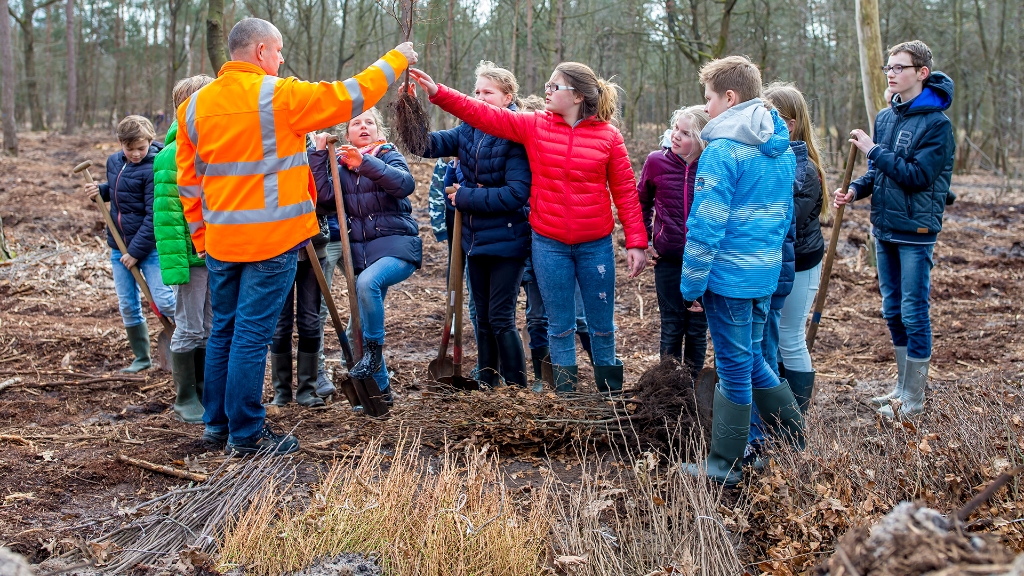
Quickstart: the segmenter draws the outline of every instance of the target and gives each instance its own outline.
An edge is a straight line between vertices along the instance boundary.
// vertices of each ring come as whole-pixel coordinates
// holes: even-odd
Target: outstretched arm
[[[535,122],[535,114],[515,112],[506,108],[500,108],[469,97],[453,89],[437,84],[425,73],[417,69],[410,69],[410,77],[418,83],[427,93],[432,103],[474,127],[495,136],[524,144],[529,138]]]

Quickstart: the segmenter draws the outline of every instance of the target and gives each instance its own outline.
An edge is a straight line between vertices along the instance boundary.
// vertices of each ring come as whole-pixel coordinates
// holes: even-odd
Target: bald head
[[[280,33],[276,27],[268,21],[257,18],[245,18],[234,25],[229,34],[228,41],[228,49],[232,59],[239,60],[247,60],[248,53],[260,43],[269,44],[271,40],[277,39],[281,37]]]

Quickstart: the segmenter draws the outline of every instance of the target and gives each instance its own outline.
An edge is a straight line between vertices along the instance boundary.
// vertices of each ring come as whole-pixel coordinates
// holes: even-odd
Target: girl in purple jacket
[[[644,164],[638,184],[638,192],[645,224],[651,243],[648,253],[655,263],[655,278],[661,318],[661,334],[660,353],[662,361],[670,356],[685,363],[694,378],[703,367],[707,345],[707,320],[704,312],[691,312],[685,307],[679,285],[687,230],[686,223],[694,197],[694,184],[698,160],[706,144],[700,137],[701,131],[710,119],[700,105],[678,109],[672,117],[669,141],[662,149],[650,153]]]

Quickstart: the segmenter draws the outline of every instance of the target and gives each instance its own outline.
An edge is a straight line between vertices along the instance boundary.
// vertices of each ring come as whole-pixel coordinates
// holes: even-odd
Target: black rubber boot
[[[754,388],[752,392],[753,400],[756,405],[764,423],[768,425],[773,435],[787,439],[799,449],[803,449],[805,445],[804,436],[804,421],[796,399],[787,380],[782,378],[780,385],[772,388]]]
[[[194,363],[194,368],[196,380],[196,390],[198,398],[202,403],[205,383],[205,371],[206,351],[205,347],[195,348]]]
[[[543,346],[531,350],[531,357],[533,368],[534,385],[532,391],[536,393],[543,393],[544,385],[543,375],[545,362],[550,367],[549,346]]]
[[[686,464],[684,470],[691,475],[698,477],[705,475],[709,478],[727,486],[737,486],[742,480],[742,469],[740,464],[746,447],[750,423],[751,404],[738,405],[725,398],[720,389],[716,387],[713,404],[712,437],[708,456],[703,464]]]
[[[478,348],[477,365],[477,379],[484,383],[487,387],[492,388],[500,385],[499,370],[499,364],[500,360],[499,349],[496,337],[489,333],[481,333],[477,341]]]
[[[578,366],[574,365],[566,366],[552,365],[554,376],[556,393],[563,394],[575,392],[578,379]]]
[[[799,406],[801,414],[806,414],[813,394],[815,379],[815,372],[804,372],[786,371],[786,377],[793,394]]]
[[[297,353],[296,362],[296,376],[297,381],[296,394],[295,398],[298,404],[307,407],[322,407],[326,405],[323,399],[316,395],[318,368],[318,353],[314,352],[310,353],[301,351]]]
[[[370,379],[381,367],[383,360],[382,344],[374,341],[366,340],[364,343],[364,354],[357,364],[349,371],[352,378],[361,379]]]
[[[204,410],[197,394],[196,385],[195,363],[194,359],[195,349],[185,352],[171,352],[171,359],[172,377],[175,387],[176,398],[173,405],[173,410],[179,420],[188,423],[203,423]]]
[[[121,373],[136,373],[149,368],[152,366],[150,351],[150,342],[147,323],[145,322],[134,326],[126,327],[127,338],[135,358],[131,365],[128,367],[121,369]]]
[[[591,338],[588,332],[577,332],[577,335],[584,350],[587,354],[590,360],[591,364],[593,364],[593,358]]]
[[[616,364],[612,366],[594,366],[595,379],[598,391],[602,394],[609,396],[614,396],[620,394],[622,389],[624,376],[624,368],[621,360],[615,359]]]
[[[290,352],[282,354],[271,353],[271,372],[272,384],[274,391],[274,397],[271,403],[277,406],[284,406],[292,401],[292,356]]]
[[[512,330],[496,336],[501,368],[501,375],[507,385],[513,385],[525,388],[527,384],[527,371],[522,343],[518,331]]]

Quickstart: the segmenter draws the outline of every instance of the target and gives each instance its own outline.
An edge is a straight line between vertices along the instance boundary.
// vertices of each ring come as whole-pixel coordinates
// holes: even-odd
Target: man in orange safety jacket
[[[248,454],[269,450],[282,455],[299,449],[296,437],[275,432],[265,423],[265,410],[261,404],[267,348],[296,270],[298,250],[320,230],[314,213],[316,195],[306,157],[305,134],[345,122],[373,106],[416,57],[411,43],[403,43],[356,76],[342,81],[313,83],[275,76],[284,60],[282,35],[272,23],[256,18],[245,18],[233,27],[227,40],[231,59],[223,65],[216,80],[196,93],[178,108],[177,160],[179,193],[196,251],[206,257],[214,319],[207,346],[203,397],[205,429],[202,442],[208,448],[226,445],[231,453]]]

